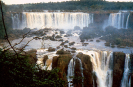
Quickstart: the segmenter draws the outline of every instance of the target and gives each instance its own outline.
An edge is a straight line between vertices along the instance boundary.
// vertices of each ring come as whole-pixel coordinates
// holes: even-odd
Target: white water
[[[113,26],[114,28],[121,29],[128,29],[128,25],[130,13],[126,12],[121,12],[117,13],[111,13],[109,16],[108,22],[107,20],[103,27],[105,28],[109,26]]]
[[[83,27],[89,27],[87,26],[91,23],[93,23],[93,14],[84,13],[80,12],[23,12],[22,14],[18,13],[20,14],[12,14],[12,17],[13,29],[22,29],[26,27],[29,28],[33,29],[34,28],[42,29],[43,28],[48,28],[63,29],[74,29],[75,26],[79,26],[82,30]]]
[[[73,83],[72,83],[74,75],[75,63],[75,61],[73,60],[77,59],[79,61],[80,65],[80,67],[82,78],[84,77],[83,72],[82,61],[78,58],[77,58],[75,54],[74,56],[70,61],[68,67],[67,77],[68,81],[68,87],[73,87]],[[82,79],[82,84],[84,81],[84,79]],[[83,87],[83,83],[82,86]]]
[[[38,58],[37,63],[41,69],[46,70],[52,70],[52,60],[54,56],[58,56],[56,54],[56,52],[50,52],[46,51],[49,49],[38,49],[36,55],[37,53],[37,60]],[[47,55],[48,57],[48,58],[45,63],[44,65],[43,60],[44,55]]]
[[[108,55],[106,51],[101,52],[102,55],[101,56],[97,53],[95,52],[90,55],[91,57],[91,59],[93,67],[93,72],[95,72],[97,77],[97,83],[98,87],[112,87],[112,70],[109,69],[110,58],[112,58],[112,53],[111,53]]]
[[[68,82],[68,87],[73,87],[73,83],[72,83],[74,75],[74,71],[75,63],[74,58],[72,58],[69,63],[68,68],[67,76]]]
[[[129,73],[130,69],[129,68],[130,54],[126,54],[125,62],[125,66],[123,76],[121,83],[121,87],[131,87],[131,78],[129,78]]]
[[[96,74],[97,80],[97,87],[112,87],[112,81],[113,77],[112,74],[113,76],[112,71],[114,71],[110,68],[109,67],[111,61],[113,57],[113,53],[111,52],[101,51],[103,52],[89,51],[80,51],[80,50],[77,52],[81,52],[90,56],[91,58],[92,63],[93,67],[93,72],[97,73]]]
[[[128,28],[128,26],[130,14],[129,14],[127,18],[126,27],[127,30]]]

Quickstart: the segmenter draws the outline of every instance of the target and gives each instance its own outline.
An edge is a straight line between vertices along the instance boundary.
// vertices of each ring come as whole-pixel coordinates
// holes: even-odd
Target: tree
[[[4,29],[2,19],[2,15],[0,10],[0,39],[3,38],[4,38]],[[6,12],[6,8],[4,3],[2,2],[1,4],[3,5],[0,5],[1,6],[4,8],[2,9],[4,13]]]

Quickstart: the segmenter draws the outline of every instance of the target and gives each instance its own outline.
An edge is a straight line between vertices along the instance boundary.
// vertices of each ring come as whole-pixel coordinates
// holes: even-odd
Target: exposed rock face
[[[32,50],[31,50],[27,52],[26,51],[27,55],[29,55],[29,56],[28,59],[29,57],[29,62],[33,67],[35,65],[37,60],[36,56],[36,52],[38,52],[34,49]]]
[[[56,68],[58,63],[58,57],[56,55],[54,58],[53,56],[52,63],[52,69]]]
[[[121,52],[114,52],[113,57],[114,55],[114,63],[113,76],[113,87],[120,87],[121,81],[123,76],[124,70],[125,56],[125,54]]]
[[[45,63],[48,58],[48,56],[46,55],[44,55],[43,60],[44,66],[45,64]]]
[[[131,87],[133,87],[133,54],[131,54],[130,58],[131,56]]]
[[[101,25],[104,23],[104,20],[107,20],[109,16],[109,13],[97,13],[99,14],[94,14],[94,23],[95,23],[100,26]]]
[[[82,87],[82,77],[80,67],[80,63],[76,58],[75,60],[75,71],[74,69],[75,74],[73,82],[74,86],[75,87]]]
[[[66,81],[66,86],[64,87],[67,87],[67,76],[66,78],[67,74],[68,65],[72,57],[70,54],[61,54],[63,55],[59,55],[59,57],[53,57],[52,64],[52,68],[59,68],[60,69],[59,76],[61,78]]]
[[[81,59],[83,65],[84,71],[83,69],[84,79],[84,87],[93,87],[93,76],[92,71],[93,71],[92,67],[92,63],[89,56],[87,55],[82,54],[84,53],[80,53],[76,56]]]

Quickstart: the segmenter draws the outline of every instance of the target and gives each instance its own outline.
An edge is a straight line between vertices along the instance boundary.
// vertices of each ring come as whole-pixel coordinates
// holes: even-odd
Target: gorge
[[[34,44],[29,44],[26,49],[30,48],[30,46],[36,47],[37,51],[37,64],[40,64],[40,67],[45,70],[45,69],[50,70],[56,68],[60,68],[61,72],[59,73],[60,77],[66,81],[66,86],[71,87],[132,87],[133,82],[132,81],[133,78],[131,65],[132,59],[132,54],[127,54],[133,49],[119,48],[121,49],[115,48],[110,48],[102,47],[105,49],[100,49],[101,46],[97,47],[93,45],[96,43],[98,44],[103,43],[102,45],[104,45],[104,41],[99,42],[95,42],[100,39],[99,38],[93,39],[95,41],[89,41],[92,39],[86,39],[82,42],[80,37],[81,33],[85,34],[91,31],[91,29],[95,29],[95,27],[104,31],[105,29],[109,27],[113,27],[112,29],[120,30],[122,29],[127,30],[132,27],[131,25],[133,22],[131,22],[132,14],[132,12],[127,11],[125,12],[121,11],[117,13],[94,13],[72,12],[31,12],[13,13],[11,17],[12,17],[12,25],[13,29],[17,29],[22,30],[25,28],[29,28],[32,30],[36,29],[41,32],[41,41],[44,36],[45,40],[45,42],[41,44],[46,46],[45,47],[40,49],[40,47],[39,40],[35,40],[32,42],[30,42]],[[39,36],[33,31],[31,34],[31,36]],[[56,49],[51,52],[52,51],[48,51],[49,47]],[[85,29],[86,29],[88,30],[86,33],[81,32]],[[37,48],[35,45],[36,43],[38,46]],[[91,33],[96,33],[92,31]],[[91,28],[90,31],[89,31],[89,28]],[[46,55],[48,56],[46,59]],[[62,33],[60,32],[65,31]],[[56,47],[59,46],[59,48]],[[129,51],[124,51],[127,50]]]

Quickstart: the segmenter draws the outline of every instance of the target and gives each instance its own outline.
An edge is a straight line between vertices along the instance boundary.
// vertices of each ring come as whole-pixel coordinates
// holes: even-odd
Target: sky
[[[66,1],[71,1],[69,0],[2,0],[4,3],[9,5],[10,4],[20,4],[29,3],[33,3],[46,2],[51,2],[49,1],[53,2],[55,2],[59,1],[57,2]],[[129,1],[133,1],[133,0],[105,0],[108,1],[126,1],[124,2]]]

